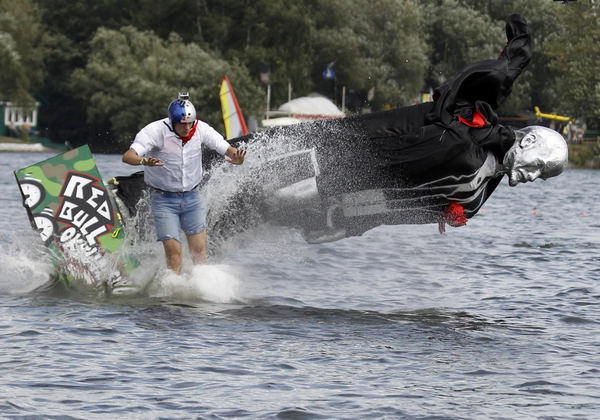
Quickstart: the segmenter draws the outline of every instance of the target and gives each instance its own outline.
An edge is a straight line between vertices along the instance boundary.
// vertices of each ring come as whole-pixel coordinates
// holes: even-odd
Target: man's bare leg
[[[207,257],[206,246],[207,238],[206,229],[199,233],[187,236],[191,257],[194,264],[205,264],[207,261]]]
[[[165,252],[167,263],[167,267],[172,270],[177,274],[180,274],[181,267],[182,261],[182,250],[181,243],[175,239],[168,239],[163,241],[163,245]]]

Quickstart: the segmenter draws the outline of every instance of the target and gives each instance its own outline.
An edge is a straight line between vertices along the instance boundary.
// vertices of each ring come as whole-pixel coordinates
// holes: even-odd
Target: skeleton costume
[[[506,26],[508,42],[497,59],[481,61],[465,68],[455,79],[436,89],[433,102],[388,111],[321,123],[318,130],[341,134],[324,137],[315,132],[314,144],[318,174],[316,181],[319,195],[326,208],[328,227],[335,231],[334,236],[358,235],[379,224],[435,223],[445,219],[452,224],[452,216],[448,217],[449,204],[456,203],[463,207],[464,213],[462,224],[476,213],[498,185],[504,174],[501,170],[503,158],[515,141],[515,133],[511,128],[500,125],[495,111],[509,95],[513,82],[529,62],[531,55],[531,36],[525,20],[517,15],[511,15]]]

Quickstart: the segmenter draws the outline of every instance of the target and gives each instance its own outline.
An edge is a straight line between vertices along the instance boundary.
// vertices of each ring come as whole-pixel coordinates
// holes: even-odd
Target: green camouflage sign
[[[23,197],[23,202],[33,228],[38,230],[43,241],[48,248],[61,279],[68,283],[75,278],[82,279],[86,284],[95,288],[107,288],[111,291],[119,287],[126,286],[126,275],[135,267],[135,262],[121,257],[117,253],[125,241],[122,218],[100,176],[89,147],[86,145],[14,172]]]

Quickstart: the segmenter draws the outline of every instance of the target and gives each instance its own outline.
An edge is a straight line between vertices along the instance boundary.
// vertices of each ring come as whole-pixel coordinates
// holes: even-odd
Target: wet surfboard
[[[122,255],[121,249],[126,242],[126,233],[121,215],[104,183],[88,146],[85,145],[13,172],[21,192],[24,206],[33,229],[39,232],[41,238],[48,250],[60,281],[71,287],[76,282],[97,289],[102,289],[113,293],[130,289],[129,275],[137,264],[136,259]]]

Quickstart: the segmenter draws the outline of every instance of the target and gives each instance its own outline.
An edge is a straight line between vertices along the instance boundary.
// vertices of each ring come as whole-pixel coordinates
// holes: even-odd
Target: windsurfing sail
[[[38,231],[51,256],[60,280],[68,285],[75,278],[83,280],[88,286],[113,292],[120,288],[128,288],[127,276],[137,264],[135,260],[117,255],[124,243],[125,235],[122,217],[112,200],[101,178],[95,162],[88,146],[85,145],[24,168],[14,171],[28,217],[33,228]]]
[[[238,103],[230,82],[226,75],[223,77],[220,89],[220,97],[222,112],[226,133],[226,138],[229,139],[248,134],[248,130]]]

